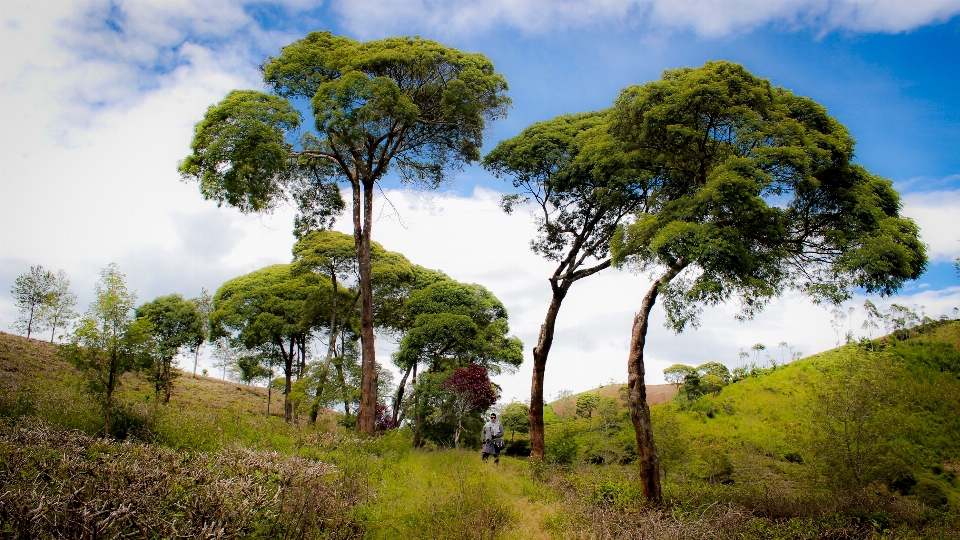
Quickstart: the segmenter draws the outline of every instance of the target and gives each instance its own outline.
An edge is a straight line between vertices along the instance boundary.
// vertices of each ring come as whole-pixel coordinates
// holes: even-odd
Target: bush
[[[552,432],[546,441],[546,456],[549,461],[559,464],[570,464],[577,460],[579,456],[579,445],[576,439],[576,430],[569,426],[565,425],[561,425],[559,429],[551,430]]]
[[[911,491],[911,495],[924,504],[932,508],[940,508],[946,506],[948,502],[948,498],[944,490],[938,483],[928,480],[919,480]]]
[[[510,441],[505,447],[503,451],[504,455],[508,456],[525,457],[529,457],[531,453],[530,445],[530,441],[525,439],[520,439],[518,440]]]

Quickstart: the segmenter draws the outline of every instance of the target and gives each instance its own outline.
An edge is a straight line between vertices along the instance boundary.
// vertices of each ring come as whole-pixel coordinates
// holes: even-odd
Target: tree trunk
[[[284,395],[284,416],[285,422],[290,423],[292,420],[292,411],[293,413],[292,403],[290,400],[291,382],[294,365],[295,346],[296,338],[290,338],[289,349],[285,354],[281,345],[281,353],[284,357],[284,372],[285,376]]]
[[[398,386],[397,393],[394,399],[392,419],[394,427],[399,427],[399,414],[404,394],[404,388],[407,380],[413,368],[412,364],[405,372]]]
[[[416,389],[418,364],[415,363],[413,367],[412,381],[414,404],[414,430],[413,445],[416,449],[422,447],[424,443],[420,429],[421,425],[421,422],[419,406],[419,394]]]
[[[109,432],[111,421],[111,414],[113,403],[113,393],[116,382],[116,367],[117,363],[116,352],[112,350],[111,355],[111,361],[107,381],[107,388],[104,430],[104,439],[109,438]]]
[[[645,371],[643,356],[646,335],[648,329],[649,315],[656,301],[660,288],[674,278],[682,268],[671,268],[653,284],[644,297],[639,311],[634,317],[628,360],[628,402],[636,436],[641,485],[644,498],[651,503],[657,505],[662,504],[662,496],[659,472],[659,458],[654,440],[649,407],[646,400]]]
[[[272,391],[273,369],[272,357],[268,365],[268,389],[267,412],[267,416],[271,415],[270,414],[270,410],[272,399]]]
[[[196,378],[196,373],[198,364],[199,352],[202,342],[198,343],[195,349],[195,361],[193,369],[193,378]]]
[[[172,359],[169,360],[164,363],[164,388],[165,392],[164,403],[168,404],[170,399],[171,393],[172,363]]]
[[[543,461],[545,454],[545,444],[543,415],[544,405],[543,387],[547,360],[554,336],[555,324],[561,304],[570,285],[556,286],[552,282],[553,294],[544,323],[541,327],[537,345],[533,349],[533,356],[534,364],[532,377],[529,420],[530,430],[531,459],[535,461]]]
[[[357,414],[356,430],[373,435],[376,428],[375,423],[377,396],[376,366],[372,308],[373,304],[372,293],[371,262],[370,244],[371,236],[374,180],[363,180],[363,227],[360,223],[360,202],[357,181],[354,182],[354,219],[355,243],[357,248],[359,264],[361,300],[361,342],[362,360],[360,405]]]

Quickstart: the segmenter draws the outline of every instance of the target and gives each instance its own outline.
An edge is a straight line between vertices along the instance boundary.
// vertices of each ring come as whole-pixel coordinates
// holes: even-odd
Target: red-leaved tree
[[[456,417],[457,427],[454,437],[455,448],[459,448],[459,439],[463,430],[462,419],[469,414],[484,411],[493,405],[499,398],[488,376],[487,369],[474,363],[467,367],[458,369],[441,385],[441,389],[451,394],[451,413]]]

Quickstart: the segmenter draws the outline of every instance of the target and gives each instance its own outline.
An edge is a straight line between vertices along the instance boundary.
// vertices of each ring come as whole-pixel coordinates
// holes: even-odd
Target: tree
[[[592,412],[599,406],[600,400],[600,396],[597,394],[588,394],[582,394],[578,396],[576,406],[576,413],[582,417],[592,417]]]
[[[266,267],[224,283],[217,291],[213,299],[213,311],[210,318],[212,339],[228,335],[234,344],[243,346],[249,350],[257,350],[272,363],[274,359],[283,369],[285,378],[284,395],[284,416],[286,421],[292,421],[292,404],[289,399],[292,377],[301,357],[306,354],[306,342],[311,330],[309,323],[304,321],[306,299],[319,288],[329,286],[321,277],[311,274],[292,276],[290,265],[279,264]]]
[[[234,365],[236,378],[241,382],[248,385],[252,385],[259,381],[264,380],[271,381],[271,370],[263,365],[261,356],[257,354],[246,354],[237,357]],[[269,406],[266,413],[269,414]]]
[[[704,377],[709,375],[718,377],[722,382],[724,386],[729,383],[731,379],[731,374],[728,368],[723,364],[716,362],[707,362],[696,367],[696,370],[700,377]]]
[[[42,327],[51,331],[51,343],[53,343],[58,328],[66,331],[72,321],[76,318],[77,314],[73,309],[77,301],[77,297],[70,289],[70,280],[66,273],[61,269],[55,275],[45,302],[41,305],[38,317]]]
[[[173,360],[183,347],[195,346],[204,339],[204,325],[203,317],[196,303],[185,299],[181,294],[171,294],[143,304],[136,309],[136,317],[146,319],[151,323],[152,333],[157,342],[158,358],[152,372],[157,399],[162,388],[164,392],[163,403],[169,403],[173,379],[177,376],[174,370]]]
[[[680,364],[675,364],[670,366],[663,371],[666,382],[673,385],[679,389],[680,385],[682,384],[686,377],[694,368],[691,366]]]
[[[811,452],[821,471],[835,486],[844,489],[861,489],[897,469],[895,461],[905,452],[894,447],[894,442],[903,430],[902,394],[895,380],[900,368],[888,355],[881,353],[869,353],[855,347],[846,347],[839,352],[835,362],[821,368],[823,375],[810,383],[810,398],[804,410]]]
[[[203,196],[250,211],[262,211],[284,198],[294,198],[302,208],[297,230],[313,227],[315,214],[323,219],[336,214],[339,191],[329,186],[340,180],[350,185],[355,246],[358,253],[361,297],[362,393],[356,428],[372,435],[375,430],[376,394],[373,301],[370,248],[375,184],[392,168],[403,182],[434,188],[463,164],[479,160],[485,122],[505,116],[509,101],[505,96],[506,81],[481,54],[470,54],[421,38],[401,37],[362,42],[317,31],[283,48],[279,57],[271,57],[262,66],[264,80],[274,95],[251,91],[233,91],[219,104],[210,108],[197,127],[190,154],[179,167],[183,177],[198,180]],[[290,100],[309,100],[317,132],[304,134],[295,146],[285,138],[300,126],[301,116]]]
[[[195,336],[195,343],[189,344],[193,351],[195,356],[194,361],[193,376],[196,377],[196,373],[201,346],[209,338],[209,318],[213,308],[212,297],[205,287],[201,289],[201,295],[190,300],[196,307],[198,315],[200,316],[200,328],[201,332]]]
[[[644,497],[653,502],[661,501],[658,460],[645,397],[643,353],[650,313],[659,295],[663,297],[667,326],[680,333],[688,323],[695,327],[702,307],[737,298],[741,307],[738,318],[747,320],[787,288],[805,293],[816,301],[840,304],[855,286],[869,293],[890,294],[925,270],[927,257],[914,222],[899,215],[900,199],[889,180],[874,175],[852,161],[854,141],[845,128],[820,105],[754,76],[741,66],[730,62],[710,62],[701,67],[667,70],[659,81],[623,89],[615,104],[611,130],[649,171],[650,206],[629,225],[619,229],[612,241],[613,263],[651,274],[653,281],[634,319],[628,363],[631,416],[635,427]]]
[[[607,111],[566,115],[532,125],[516,137],[501,142],[484,159],[484,167],[498,177],[509,180],[518,193],[505,195],[500,204],[508,215],[519,205],[531,203],[538,227],[537,238],[531,241],[531,250],[558,265],[550,277],[551,299],[533,354],[534,367],[532,372],[530,416],[531,458],[541,461],[544,457],[543,388],[547,360],[553,342],[556,321],[562,303],[573,283],[610,267],[609,242],[618,225],[645,201],[641,177],[619,145],[607,132]]]
[[[39,264],[31,267],[27,272],[17,277],[11,291],[15,305],[20,312],[20,314],[13,324],[13,328],[17,331],[23,333],[29,338],[37,323],[37,317],[48,300],[54,286],[56,278],[50,271],[46,270]]]
[[[124,276],[112,262],[108,267],[102,270],[100,279],[96,285],[96,297],[79,323],[62,354],[86,376],[89,390],[103,401],[104,413],[104,437],[109,437],[115,390],[119,387],[122,374],[131,371],[137,371],[153,362],[154,352],[153,342],[150,338],[151,326],[148,321],[135,319],[133,308],[136,302],[136,293],[128,290]]]
[[[466,415],[485,411],[497,401],[498,397],[490,380],[485,367],[472,363],[468,367],[456,369],[450,377],[441,385],[441,389],[446,391],[452,396],[450,410],[456,420],[457,426],[454,436],[454,446],[459,449],[460,436],[463,431],[463,419]]]
[[[512,402],[505,407],[501,414],[500,419],[505,429],[511,432],[511,442],[516,432],[525,433],[529,433],[529,406],[523,403],[516,402]]]
[[[406,384],[408,375],[412,374],[413,399],[417,400],[417,373],[420,365],[425,363],[428,373],[438,374],[477,364],[498,374],[504,369],[514,369],[522,363],[522,343],[518,338],[509,336],[508,314],[502,303],[484,287],[474,284],[465,284],[446,279],[412,292],[404,307],[404,317],[412,322],[410,328],[403,336],[398,349],[394,354],[394,363],[404,371],[399,388]],[[420,444],[420,427],[423,419],[418,412],[414,422],[416,444]],[[423,410],[414,404],[414,411]]]

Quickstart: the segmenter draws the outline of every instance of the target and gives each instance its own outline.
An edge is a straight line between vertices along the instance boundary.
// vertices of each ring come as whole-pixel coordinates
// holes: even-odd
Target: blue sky
[[[260,88],[256,65],[311,30],[329,30],[363,40],[414,34],[489,56],[508,80],[514,105],[507,118],[491,126],[486,148],[536,122],[564,114],[608,107],[622,87],[656,79],[664,69],[699,65],[714,58],[740,62],[755,74],[825,105],[858,139],[857,160],[875,173],[892,179],[904,197],[904,213],[916,219],[930,248],[931,270],[892,299],[872,299],[882,306],[895,301],[939,317],[960,304],[960,281],[952,267],[960,246],[960,0],[804,0],[777,2],[762,0],[460,0],[246,1],[239,0],[19,2],[5,0],[0,16],[0,115],[0,328],[6,330],[17,315],[5,290],[33,263],[68,271],[85,310],[98,270],[115,260],[143,301],[175,291],[194,297],[202,286],[214,291],[224,280],[289,258],[291,212],[283,207],[271,216],[246,216],[201,200],[195,186],[180,183],[175,166],[187,153],[192,127],[207,107],[235,88]],[[512,329],[530,349],[550,298],[545,279],[552,269],[526,250],[533,229],[528,216],[503,217],[495,202],[507,186],[473,166],[438,193],[420,194],[402,190],[389,178],[383,184],[393,206],[382,204],[373,237],[416,262],[491,288],[510,309]],[[612,270],[576,286],[561,313],[559,338],[548,368],[547,394],[624,379],[629,323],[647,283],[646,278]],[[828,312],[792,294],[773,302],[757,320],[741,324],[733,320],[734,305],[706,310],[702,328],[679,336],[653,325],[647,381],[657,382],[665,365],[716,360],[736,366],[740,347],[785,341],[808,354],[832,346],[836,339]],[[529,366],[499,380],[506,397],[524,398],[529,384]],[[387,360],[392,344],[382,342],[380,360]],[[858,315],[842,324],[859,332]]]

